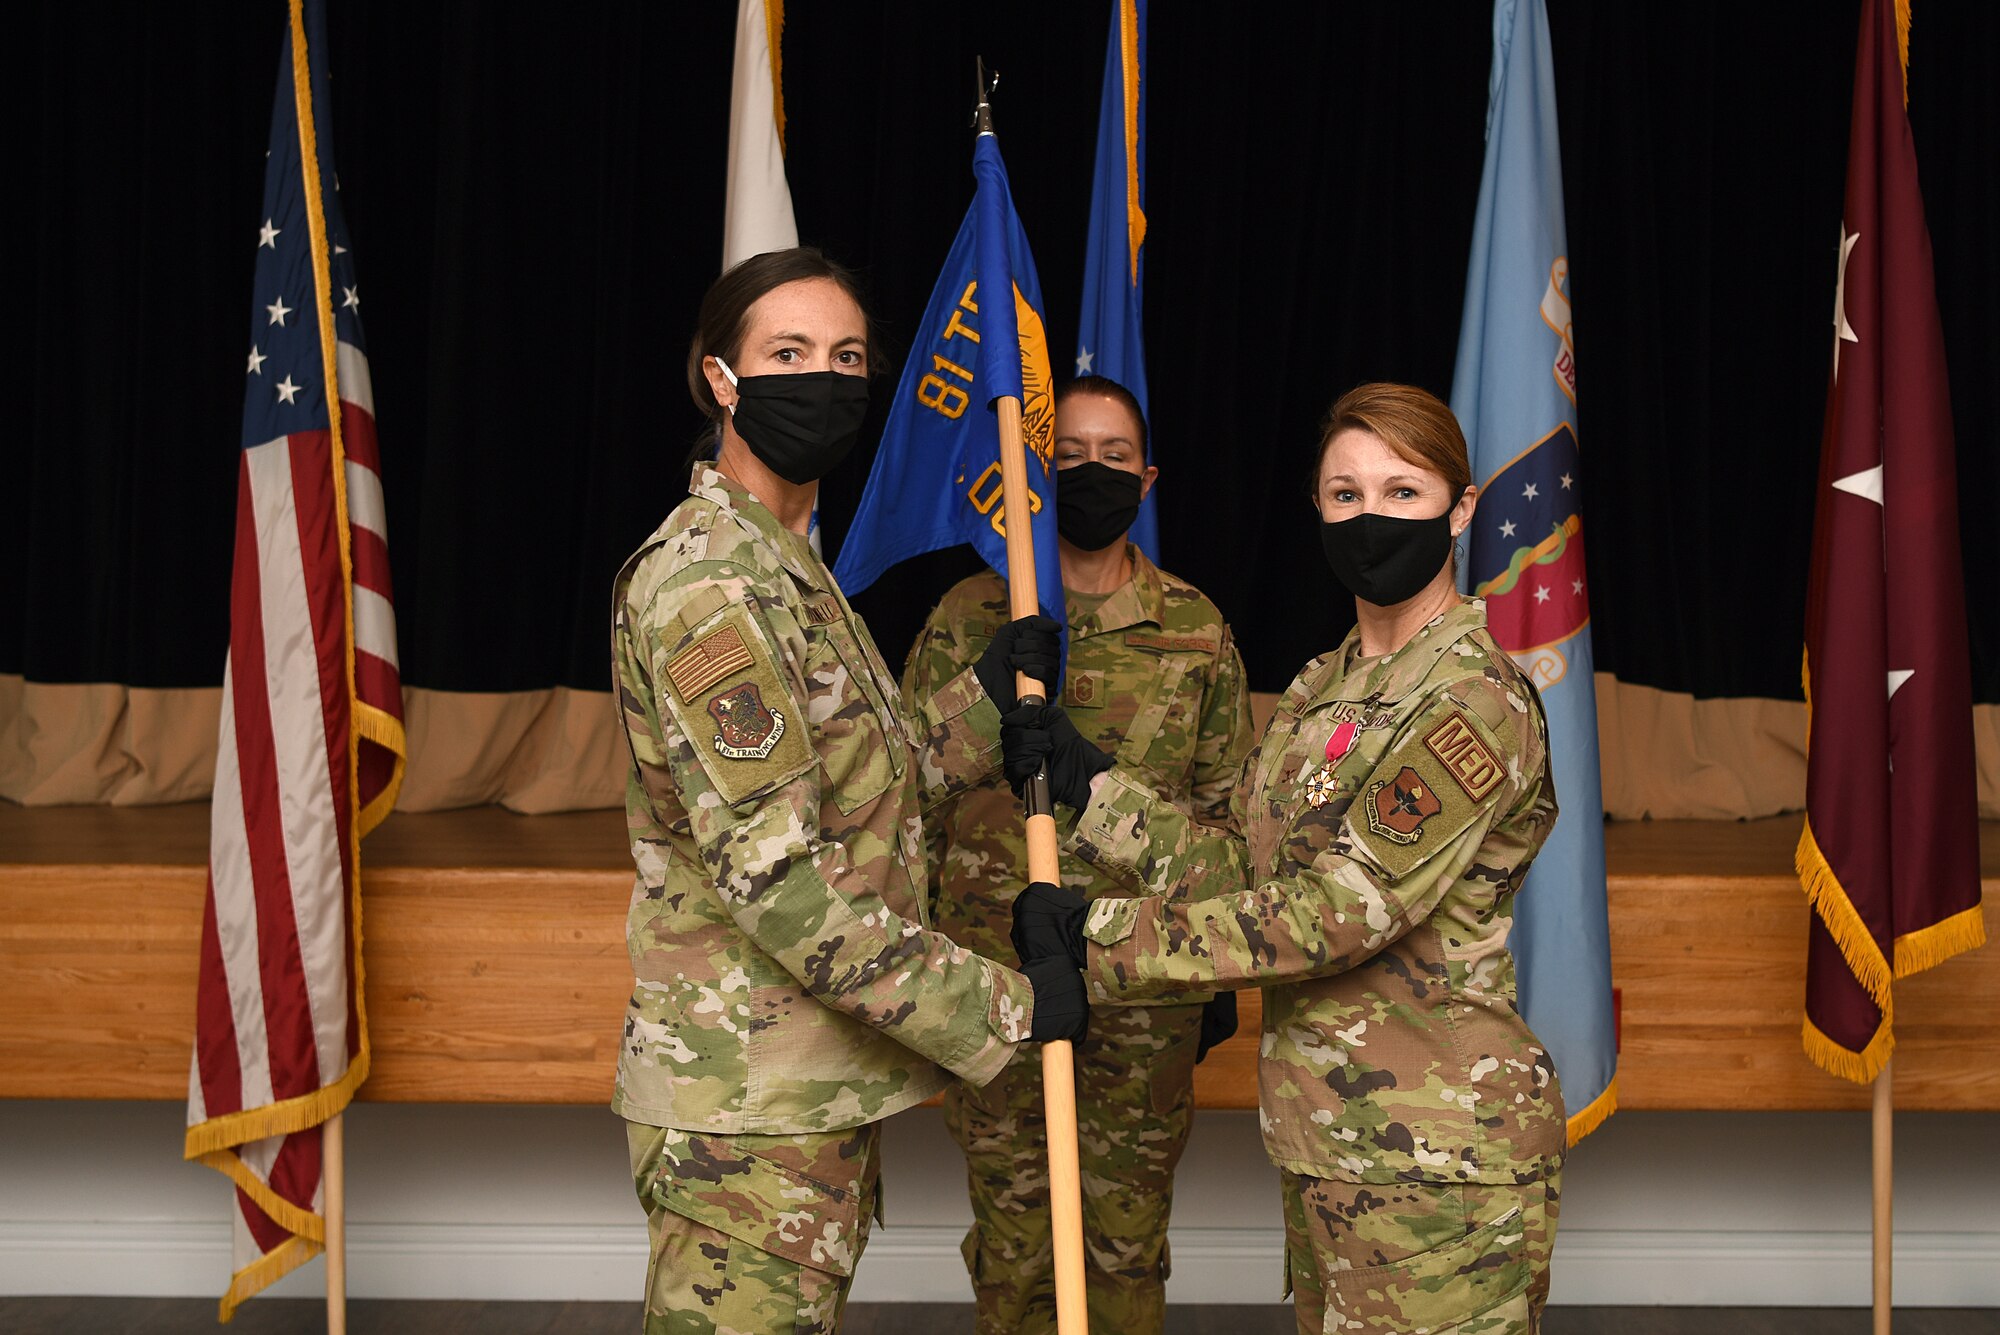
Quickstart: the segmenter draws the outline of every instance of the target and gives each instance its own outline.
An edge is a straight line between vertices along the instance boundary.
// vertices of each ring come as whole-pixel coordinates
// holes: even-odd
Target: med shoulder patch
[[[1462,712],[1453,710],[1444,720],[1426,734],[1423,744],[1444,767],[1447,775],[1455,781],[1474,802],[1481,801],[1499,785],[1505,775],[1505,768]]]
[[[1373,769],[1348,817],[1349,828],[1359,849],[1393,880],[1400,880],[1472,827],[1505,780],[1506,766],[1490,734],[1447,697],[1432,704]]]

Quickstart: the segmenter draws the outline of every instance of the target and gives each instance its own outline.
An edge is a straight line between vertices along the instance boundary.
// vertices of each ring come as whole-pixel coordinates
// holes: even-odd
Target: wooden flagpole
[[[1061,1335],[1087,1335],[1084,1283],[1081,1198],[1072,1043],[1057,1039],[1042,1047],[1044,1102],[1055,1259],[1058,1329]],[[1035,562],[1029,516],[1030,510],[1019,400],[1009,397],[997,399],[1009,581],[1010,614],[1015,619],[1039,612]],[[1060,884],[1059,842],[1045,770],[1032,779],[1026,801],[1028,879]],[[1042,703],[1046,698],[1046,685],[1017,673],[1016,690],[1022,704]]]
[[[1057,1039],[1042,1046],[1044,1102],[1055,1269],[1058,1335],[1088,1335],[1084,1272],[1081,1192],[1072,1043]],[[1037,614],[1039,605],[1020,399],[1008,395],[994,401],[998,421],[1010,611],[1014,619]],[[1060,884],[1059,842],[1045,768],[1032,779],[1025,799],[1028,878]],[[977,124],[981,133],[992,133],[988,76],[982,60],[979,64]],[[1017,673],[1017,696],[1022,704],[1044,703],[1048,684]],[[1011,301],[1011,292],[986,299]]]
[[[1892,1222],[1893,1168],[1892,1164],[1893,1062],[1886,1061],[1872,1084],[1872,1193],[1873,1335],[1890,1335],[1892,1322],[1892,1291],[1893,1229]]]
[[[346,1335],[347,1326],[345,1309],[346,1275],[344,1172],[344,1114],[336,1114],[323,1124],[323,1166],[327,1323],[328,1335]]]
[[[327,228],[312,91],[311,66],[303,0],[290,0],[291,65],[307,221],[330,443],[331,473],[342,578],[346,642],[345,679],[349,710],[345,800],[353,817],[349,834],[352,865],[358,869],[364,812],[359,798],[357,756],[362,734],[353,713],[361,707],[355,684],[354,584],[338,365],[330,259],[332,244]],[[337,1112],[322,1124],[322,1177],[328,1335],[345,1335],[344,1142],[342,1116]],[[361,1052],[349,1071],[364,1071],[368,1057],[360,951],[358,879],[353,888],[342,882],[343,897],[351,895],[354,955],[349,983],[362,1033]]]

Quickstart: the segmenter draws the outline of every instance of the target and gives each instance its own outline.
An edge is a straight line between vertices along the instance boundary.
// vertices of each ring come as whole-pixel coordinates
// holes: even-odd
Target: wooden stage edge
[[[529,817],[482,809],[393,817],[364,845],[364,942],[373,1067],[361,1098],[395,1102],[601,1104],[608,1100],[629,975],[623,932],[631,878],[620,811]],[[185,1099],[208,825],[208,807],[22,809],[0,801],[0,1098]],[[1804,1058],[1799,1040],[1808,909],[1790,867],[1800,820],[1796,815],[1754,822],[1625,822],[1607,826],[1614,981],[1622,997],[1621,1106],[1628,1109],[1791,1110],[1866,1108],[1868,1090],[1824,1074]],[[1896,985],[1897,1105],[1908,1110],[2000,1110],[2000,950],[1975,951]],[[1196,1071],[1199,1107],[1254,1108],[1258,993],[1242,993],[1242,1030]],[[1987,895],[2000,891],[2000,824],[1981,828]]]

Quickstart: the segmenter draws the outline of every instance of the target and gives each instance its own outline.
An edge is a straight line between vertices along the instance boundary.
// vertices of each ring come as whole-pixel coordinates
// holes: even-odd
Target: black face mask
[[[778,476],[797,486],[816,481],[837,466],[852,449],[868,406],[869,391],[866,377],[831,371],[770,374],[737,378],[719,357],[716,361],[738,391],[740,399],[732,411],[733,426],[754,455]]]
[[[1450,511],[1428,519],[1404,519],[1366,513],[1344,521],[1321,524],[1322,544],[1327,561],[1342,584],[1359,599],[1377,606],[1395,606],[1417,595],[1436,577],[1451,553]]]
[[[1098,551],[1111,545],[1129,530],[1137,516],[1143,491],[1143,477],[1093,460],[1057,471],[1057,524],[1059,536],[1083,551]]]

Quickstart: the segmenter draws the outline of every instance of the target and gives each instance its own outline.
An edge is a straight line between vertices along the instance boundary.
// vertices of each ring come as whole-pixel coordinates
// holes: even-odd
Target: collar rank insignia
[[[738,760],[762,760],[768,758],[784,734],[785,720],[781,711],[767,706],[762,700],[758,685],[751,681],[715,696],[706,704],[719,729],[714,738],[715,749],[723,757]]]
[[[1335,776],[1338,765],[1354,744],[1358,730],[1357,723],[1352,720],[1343,720],[1336,728],[1326,747],[1324,763],[1307,780],[1305,798],[1310,807],[1318,809],[1334,798],[1337,788]]]
[[[1365,805],[1369,826],[1376,834],[1398,844],[1409,845],[1420,840],[1423,823],[1442,810],[1441,801],[1415,770],[1405,765],[1394,777],[1369,785]]]

